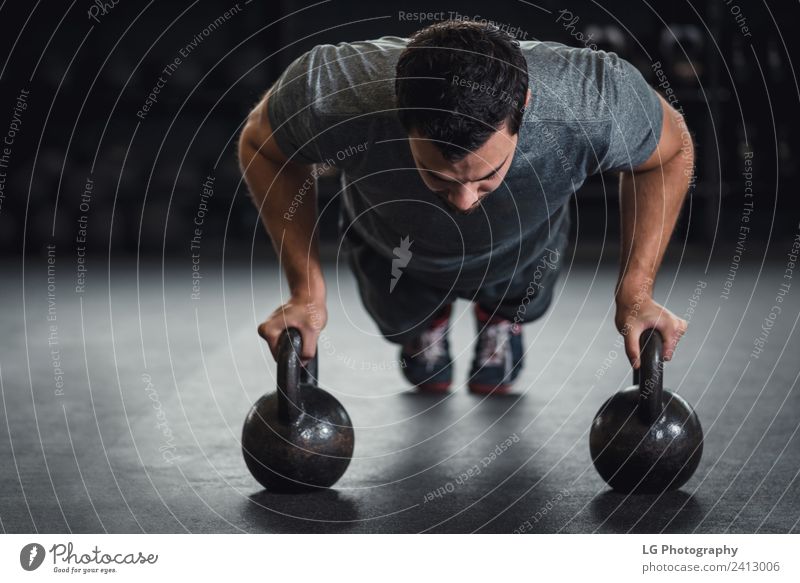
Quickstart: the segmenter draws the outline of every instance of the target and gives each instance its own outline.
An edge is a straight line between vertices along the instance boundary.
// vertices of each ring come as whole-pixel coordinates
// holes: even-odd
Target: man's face
[[[454,212],[466,215],[478,209],[482,199],[500,186],[511,164],[519,135],[511,135],[504,126],[497,131],[478,149],[457,162],[450,162],[444,158],[434,142],[415,132],[409,134],[410,148],[423,181],[429,189],[438,195]]]

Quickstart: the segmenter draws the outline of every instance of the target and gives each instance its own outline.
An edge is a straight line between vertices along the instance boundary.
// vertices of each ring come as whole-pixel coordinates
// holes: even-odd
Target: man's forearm
[[[307,167],[289,164],[282,166],[253,151],[244,175],[251,195],[284,269],[292,297],[314,302],[325,300],[325,285],[320,264],[317,235],[315,229],[317,215],[316,196],[316,187]]]
[[[621,179],[620,194],[622,239],[621,244],[621,265],[616,297],[618,303],[634,301],[643,295],[650,297],[654,281],[673,231],[692,176],[694,157],[693,149],[690,143],[668,161],[661,166],[642,172],[623,172]]]

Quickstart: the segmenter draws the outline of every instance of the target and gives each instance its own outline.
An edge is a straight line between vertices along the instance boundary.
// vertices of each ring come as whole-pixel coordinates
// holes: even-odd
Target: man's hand
[[[640,336],[646,329],[655,328],[660,332],[663,337],[664,357],[665,362],[671,360],[678,342],[687,329],[688,323],[671,312],[656,302],[647,293],[628,299],[618,298],[615,322],[617,329],[624,336],[626,353],[633,367],[638,369],[640,365]]]
[[[299,298],[294,298],[276,309],[258,328],[258,333],[268,344],[273,356],[277,360],[277,349],[278,341],[283,331],[290,327],[296,328],[300,331],[302,339],[302,349],[301,360],[305,364],[314,357],[319,336],[327,321],[327,309],[324,301],[312,301]]]

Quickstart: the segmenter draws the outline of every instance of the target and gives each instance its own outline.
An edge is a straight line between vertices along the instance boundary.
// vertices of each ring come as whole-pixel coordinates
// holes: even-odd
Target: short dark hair
[[[456,162],[481,147],[491,135],[505,124],[512,135],[518,133],[522,120],[528,87],[527,63],[515,38],[493,25],[468,21],[444,21],[427,27],[415,33],[397,62],[395,87],[399,120],[407,132],[414,130],[428,139],[435,140],[445,159]]]

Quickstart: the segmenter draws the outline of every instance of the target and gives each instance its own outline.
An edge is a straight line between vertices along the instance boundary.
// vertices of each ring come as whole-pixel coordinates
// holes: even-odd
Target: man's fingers
[[[670,361],[674,355],[677,345],[681,338],[685,333],[689,325],[684,319],[676,318],[659,329],[664,339],[664,361]]]
[[[301,323],[283,322],[277,327],[269,321],[259,324],[258,331],[259,336],[266,341],[274,358],[277,359],[278,346],[278,342],[282,333],[288,328],[295,328],[299,330],[302,338],[302,351],[300,355],[301,360],[305,363],[309,362],[315,356],[319,332],[316,328],[307,326]]]
[[[642,331],[637,327],[628,327],[627,332],[624,336],[626,353],[631,364],[635,369],[639,369],[639,361],[640,355],[639,338]]]
[[[277,360],[277,339],[272,332],[271,328],[267,322],[258,325],[258,332],[259,336],[263,338],[266,342],[272,354],[273,358]]]
[[[617,319],[617,326],[624,338],[626,353],[634,369],[638,369],[640,365],[641,354],[640,343],[643,332],[654,327],[659,332],[663,342],[662,354],[665,361],[671,360],[678,344],[688,327],[687,321],[672,314],[669,310],[652,301],[639,312],[626,313],[626,309],[618,310]],[[619,326],[621,320],[625,320],[625,326]]]
[[[299,328],[302,336],[302,350],[301,359],[305,364],[312,359],[316,352],[316,346],[319,333],[315,328]]]

